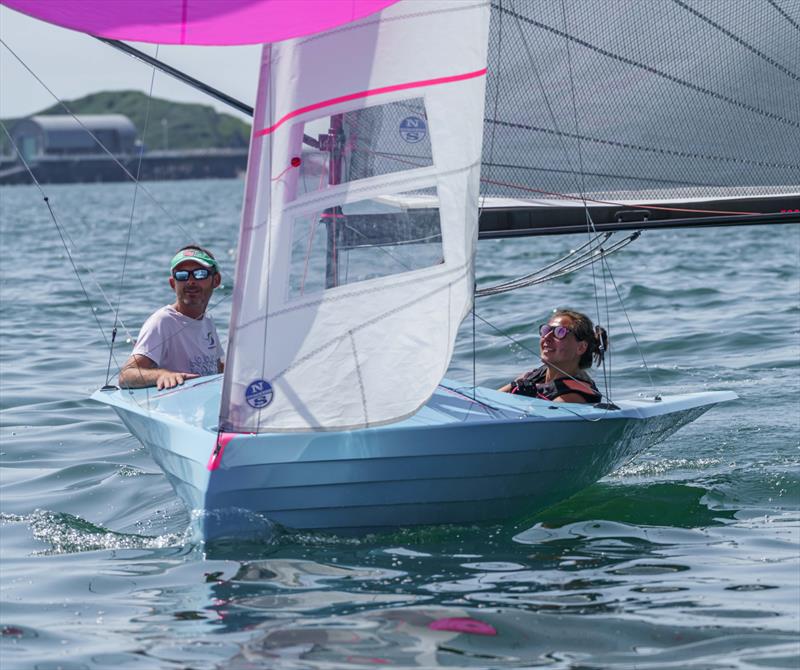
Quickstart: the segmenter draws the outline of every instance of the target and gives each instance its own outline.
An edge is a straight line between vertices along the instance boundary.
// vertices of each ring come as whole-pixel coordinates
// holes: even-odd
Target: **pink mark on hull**
[[[491,625],[481,621],[467,617],[454,617],[435,620],[428,625],[429,629],[434,630],[447,631],[478,635],[493,636],[497,635],[497,630]]]
[[[214,449],[211,454],[206,468],[210,471],[218,470],[226,445],[237,435],[234,433],[220,433],[218,436],[217,442]]]
[[[487,68],[462,74],[394,85],[353,93],[312,104],[287,113],[271,126],[255,132],[255,136],[267,135],[272,133],[287,121],[300,115],[326,107],[354,100],[387,93],[415,88],[419,88],[461,81],[486,75]]]

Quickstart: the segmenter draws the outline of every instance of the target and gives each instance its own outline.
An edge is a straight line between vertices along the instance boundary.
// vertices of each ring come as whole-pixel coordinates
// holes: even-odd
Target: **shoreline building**
[[[161,180],[238,177],[246,171],[248,148],[238,148],[142,151],[136,127],[127,116],[120,114],[96,115],[38,115],[18,120],[11,130],[11,137],[22,157],[15,155],[0,162],[0,184],[29,184],[33,182],[25,162],[40,183],[68,183],[125,181],[131,179],[124,169],[144,180]]]
[[[69,156],[93,154],[106,154],[98,145],[98,141],[113,154],[131,154],[137,151],[137,129],[127,116],[120,114],[99,115],[39,115],[23,119],[17,122],[11,133],[13,139],[26,161],[30,162],[44,156]]]

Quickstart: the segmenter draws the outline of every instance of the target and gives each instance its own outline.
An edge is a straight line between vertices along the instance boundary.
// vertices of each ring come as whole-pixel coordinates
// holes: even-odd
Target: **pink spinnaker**
[[[393,4],[399,0],[107,0],[0,0],[0,4],[46,22],[93,35],[112,39],[165,44],[209,45],[234,45],[270,43],[323,31],[360,19]]]

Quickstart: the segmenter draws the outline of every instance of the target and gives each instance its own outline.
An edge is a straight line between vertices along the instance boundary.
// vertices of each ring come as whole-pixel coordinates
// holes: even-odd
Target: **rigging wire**
[[[36,178],[32,168],[26,162],[5,124],[1,119],[0,124],[17,156],[18,156],[31,177],[33,183],[39,187],[40,191],[44,192]],[[99,282],[92,268],[84,262],[81,266],[88,274],[109,310],[113,311],[114,307],[110,299]],[[62,230],[73,252],[80,249],[67,229],[62,226]],[[119,321],[121,326],[127,334],[128,338],[132,338],[132,334],[123,321]]]
[[[48,209],[51,219],[55,226],[64,249],[71,266],[80,286],[87,304],[96,322],[101,334],[107,345],[109,341],[104,330],[81,277],[77,266],[61,225],[58,221],[48,196],[45,192],[25,158],[18,148],[16,144],[4,124],[0,123],[10,142],[15,151],[28,172],[33,182],[40,193]]]
[[[501,6],[499,9],[501,13],[508,13],[516,19],[515,24],[517,27],[529,66],[534,73],[553,127],[557,132],[558,141],[560,142],[562,153],[572,175],[577,177],[570,158],[570,152],[566,146],[564,137],[560,130],[556,114],[551,103],[539,69],[531,51],[529,43],[522,27],[520,14],[512,10],[504,10]],[[575,181],[576,190],[580,190],[580,185],[576,177]]]
[[[48,198],[34,172],[18,148],[5,124],[0,120],[0,125],[31,178],[43,197],[79,283],[106,345],[109,349],[109,361],[106,374],[106,385],[110,377],[110,366],[112,357],[119,372],[121,367],[113,352],[113,343],[119,324],[124,329],[129,339],[133,339],[132,334],[122,320],[118,319],[122,282],[116,308],[97,280],[93,271],[88,265],[84,265],[110,311],[116,312],[111,343],[92,305],[87,291],[78,271],[73,255],[67,244],[67,239],[73,248],[77,248],[69,233],[57,220]],[[98,137],[92,133],[68,107],[21,58],[0,38],[0,42],[28,72],[68,113],[76,122],[94,141],[122,170],[135,183],[135,188],[125,252],[125,264],[128,254],[137,193],[139,189],[148,195],[154,204],[171,219],[172,223],[192,242],[195,238],[177,221],[169,213],[139,179],[142,162],[142,149],[140,152],[136,177],[114,156]],[[229,296],[225,296],[210,308],[212,309],[226,300]],[[150,105],[149,99],[145,123],[149,117]],[[152,96],[153,78],[151,78],[150,98]]]
[[[567,196],[571,199],[578,199],[582,202],[586,221],[587,235],[598,234],[588,206],[588,199],[585,192],[585,174],[581,138],[579,130],[574,75],[570,45],[570,39],[584,46],[584,43],[566,32],[567,14],[565,2],[561,0],[562,17],[565,25],[565,31],[555,29],[522,16],[516,12],[513,4],[511,10],[495,5],[501,14],[506,13],[514,17],[515,21],[530,68],[535,74],[553,127],[561,147],[564,158],[569,168],[569,172],[575,180],[579,196]],[[551,104],[522,25],[522,20],[540,28],[545,28],[566,39],[567,56],[574,124],[574,135],[578,143],[578,160],[579,164],[577,174],[572,164],[571,153],[566,145],[565,135],[561,130],[553,108]],[[595,304],[598,321],[600,320],[601,313],[595,269],[595,254],[590,252],[588,261],[579,266],[591,265]],[[604,364],[603,368],[605,384],[608,390],[607,368]],[[638,347],[638,339],[633,332],[631,323],[629,318],[628,322]],[[621,294],[617,292],[619,298],[627,319],[627,313],[622,302]],[[601,247],[600,260],[603,261],[605,253]],[[606,313],[610,312],[606,293]],[[640,355],[644,358],[641,348],[639,348]]]
[[[133,227],[144,150],[144,140],[139,146],[139,152],[136,175],[134,181],[134,189],[123,257],[122,267],[120,274],[117,302],[114,314],[114,322],[109,350],[109,354],[105,385],[109,385],[111,363],[117,332],[117,327],[122,298],[126,268],[128,259]],[[156,68],[152,70],[142,133],[143,141],[146,136],[149,123]],[[156,59],[158,55],[159,45],[156,45]],[[143,378],[142,370],[138,367],[139,373]]]
[[[627,311],[618,286],[609,268],[608,267],[609,274],[621,307],[626,319],[631,333],[635,342],[652,389],[654,390],[654,396],[656,399],[660,399],[660,395],[655,391],[656,387],[643,353],[643,350],[636,335],[633,325]]]
[[[560,143],[564,157],[571,173],[575,176],[569,151],[564,137],[561,133],[557,118],[548,97],[538,68],[532,55],[529,43],[522,27],[520,15],[514,12],[516,23],[528,61],[534,71],[552,123]],[[590,235],[594,226],[588,206],[585,194],[585,174],[580,140],[578,140],[578,154],[580,179],[577,184],[587,223],[587,234]],[[571,51],[567,42],[567,51],[569,71],[571,96],[575,123],[575,134],[578,135],[578,122],[574,80],[572,64]],[[596,307],[599,315],[599,303],[597,297],[597,289],[594,268],[594,254],[590,252],[590,263],[592,270],[592,274]],[[563,19],[566,25],[566,9],[563,0],[561,4]],[[500,7],[501,15],[503,12],[502,7]],[[608,382],[606,378],[606,386]]]
[[[595,257],[599,254],[610,255],[620,250],[637,239],[641,234],[637,231],[607,248],[593,247],[588,250],[578,254],[578,250],[573,251],[554,262],[534,272],[519,278],[481,289],[476,292],[477,297],[483,297],[503,293],[533,285],[537,285],[572,273],[594,262]],[[562,264],[546,273],[544,272],[557,264]],[[576,254],[575,258],[571,257]]]
[[[571,46],[567,39],[565,43],[567,54],[567,59],[574,126],[574,133],[577,139],[577,150],[580,174],[580,193],[583,205],[587,236],[597,233],[586,198],[585,169],[582,142],[581,144],[576,94],[575,80]],[[595,269],[594,254],[590,263],[597,322],[596,326],[600,328],[601,312],[597,284],[597,278]],[[561,0],[562,16],[565,34],[569,34],[566,4],[565,0]],[[603,374],[605,386],[608,390],[609,382],[606,366],[603,364]],[[604,348],[602,338],[599,338],[599,347]]]
[[[492,82],[495,87],[493,106],[493,118],[497,117],[499,102],[499,94],[501,86],[502,76],[502,69],[498,68],[496,79]],[[497,59],[500,63],[503,51],[503,19],[504,15],[501,10],[500,15],[500,19],[498,23],[498,35],[497,45],[498,52]],[[493,165],[496,130],[497,126],[493,124],[490,136],[489,147],[488,165]],[[482,195],[478,213],[479,219],[484,207],[486,195]],[[503,0],[499,0],[500,7],[502,11]]]
[[[47,197],[33,170],[27,162],[12,137],[6,125],[0,119],[0,125],[8,139],[11,146],[30,176],[33,184],[37,187],[43,197]],[[83,262],[83,268],[91,278],[110,312],[115,308],[103,289],[91,267]],[[71,236],[68,230],[62,225],[61,230],[74,253],[78,247]],[[124,322],[120,321],[120,324],[123,328],[130,338],[131,334]]]
[[[607,354],[606,346],[601,334],[597,332],[598,338],[598,344],[601,350],[602,355],[601,362],[603,369],[603,375],[606,395],[611,401],[610,377],[611,379],[611,356]],[[604,256],[601,252],[601,270],[603,274],[603,279],[602,284],[604,292],[604,302],[606,310],[606,318],[605,323],[610,325],[610,308],[608,294],[608,283],[606,279],[606,269],[608,266]]]
[[[75,247],[74,243],[67,229],[58,222],[48,196],[16,144],[4,123],[0,120],[0,125],[5,133],[12,147],[30,176],[33,183],[40,192],[47,207],[51,218],[57,230],[61,241],[93,317],[102,336],[112,355],[113,351],[108,338],[82,280],[70,246]],[[114,306],[97,280],[92,269],[84,263],[84,268],[93,280],[95,285],[110,311],[114,311]],[[189,324],[187,324],[162,341],[167,342],[181,333]],[[206,311],[211,311],[227,300],[230,296],[224,296]],[[133,339],[131,333],[120,319],[120,324],[128,335],[129,339]],[[119,361],[113,356],[117,371],[122,370]],[[141,406],[140,402],[135,396],[131,396],[135,402]],[[150,389],[147,389],[147,400],[149,404]]]
[[[476,309],[475,300],[478,295],[477,290],[477,284],[474,278],[474,269],[473,270],[472,318],[472,359],[473,387],[473,399],[475,399],[476,392],[477,362],[475,325]],[[497,117],[499,102],[499,94],[501,86],[501,70],[499,67],[495,83],[495,87],[493,105],[493,116]],[[500,63],[503,52],[503,14],[501,11],[498,26],[498,35],[497,46],[498,52],[497,59]],[[496,130],[496,125],[492,125],[489,144],[489,164],[493,164]],[[484,210],[486,194],[480,196],[480,201],[478,211],[478,230],[481,216]],[[503,0],[499,0],[500,7],[502,8]],[[474,267],[474,255],[472,261]]]
[[[474,290],[474,281],[473,283],[473,303],[471,313],[472,311],[472,370],[473,374],[472,385],[472,396],[474,401],[476,401],[476,390],[477,386],[476,375],[477,356],[476,351],[476,314],[474,298],[475,295]]]

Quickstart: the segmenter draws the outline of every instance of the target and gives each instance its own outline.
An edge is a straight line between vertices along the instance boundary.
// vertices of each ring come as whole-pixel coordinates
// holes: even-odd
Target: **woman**
[[[608,338],[605,330],[599,326],[595,328],[590,318],[579,312],[564,309],[555,311],[547,324],[540,325],[540,355],[543,365],[522,375],[499,390],[503,392],[541,398],[557,402],[594,403],[601,401],[602,396],[592,379],[584,370],[591,367],[593,357],[598,367],[602,362],[604,353],[608,346]]]

